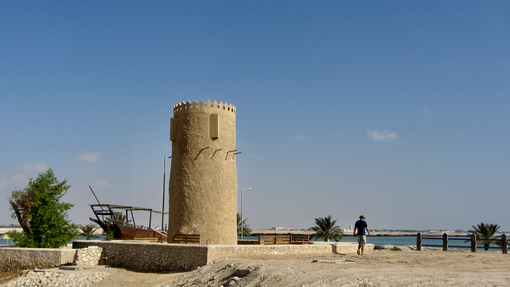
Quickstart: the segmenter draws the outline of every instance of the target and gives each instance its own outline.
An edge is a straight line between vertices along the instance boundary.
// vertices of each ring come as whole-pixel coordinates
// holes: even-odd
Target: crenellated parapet
[[[234,116],[235,118],[236,108],[234,105],[217,101],[211,102],[208,99],[205,103],[203,100],[198,101],[194,100],[191,102],[189,101],[176,104],[173,108],[174,116],[179,116],[180,114],[199,113],[219,113],[227,115]]]

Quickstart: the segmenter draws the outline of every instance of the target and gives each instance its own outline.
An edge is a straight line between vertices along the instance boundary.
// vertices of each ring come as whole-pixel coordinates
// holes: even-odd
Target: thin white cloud
[[[6,178],[2,176],[1,178],[0,176],[0,187],[6,186],[4,185],[7,183],[7,179]]]
[[[298,133],[295,137],[296,140],[299,141],[304,141],[308,140],[308,138],[299,134]]]
[[[430,109],[428,108],[423,108],[421,112],[424,117],[428,118],[432,118],[434,116]]]
[[[96,153],[91,153],[83,154],[78,157],[79,160],[85,162],[97,162],[100,156],[100,153],[98,152],[94,152]]]
[[[22,166],[22,170],[26,172],[43,172],[47,170],[48,170],[49,166],[45,163],[28,163]]]
[[[93,184],[95,185],[93,186],[98,186],[105,187],[110,185],[110,183],[108,181],[104,180],[96,180]]]
[[[335,133],[335,135],[337,138],[341,138],[342,139],[346,137],[343,133],[337,133],[339,132]]]
[[[394,140],[398,138],[398,136],[396,132],[391,132],[388,130],[381,131],[377,130],[367,130],[367,135],[373,139],[373,140],[380,141],[390,141]]]

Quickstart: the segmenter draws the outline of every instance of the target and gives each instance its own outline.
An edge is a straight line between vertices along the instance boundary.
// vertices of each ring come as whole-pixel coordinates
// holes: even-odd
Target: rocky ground
[[[53,272],[38,272],[30,271],[21,273],[16,279],[9,282],[4,285],[5,287],[32,286],[74,286],[79,287],[90,286],[95,283],[101,281],[107,274],[107,272],[93,272],[69,274]]]
[[[112,268],[94,272],[75,274],[69,273],[62,275],[29,272],[26,276],[9,281],[5,286],[96,286],[100,287],[113,286],[131,287],[138,286],[281,286],[482,286],[510,286],[510,255],[493,252],[483,252],[471,253],[465,250],[444,252],[439,250],[414,251],[404,247],[402,251],[377,250],[362,256],[354,254],[335,254],[320,256],[281,256],[277,257],[253,256],[244,258],[219,260],[190,272],[160,273],[145,273]]]

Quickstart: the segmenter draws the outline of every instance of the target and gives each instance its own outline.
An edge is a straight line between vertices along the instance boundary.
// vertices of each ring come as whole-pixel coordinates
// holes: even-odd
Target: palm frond
[[[239,237],[241,234],[241,232],[243,236],[250,236],[252,232],[252,230],[248,227],[249,225],[245,222],[249,219],[247,218],[242,220],[241,217],[241,216],[238,212],[237,215],[237,233]]]
[[[314,240],[323,239],[326,243],[330,240],[334,240],[337,242],[343,239],[343,230],[336,226],[335,225],[337,221],[332,219],[330,214],[324,218],[316,218],[315,221],[316,225],[310,229],[316,232],[309,237]]]
[[[475,234],[477,242],[480,242],[484,244],[485,250],[489,250],[490,244],[494,242],[492,242],[493,238],[492,238],[499,229],[501,227],[496,224],[489,224],[481,223],[476,226],[472,226],[473,230],[468,231],[474,234]]]

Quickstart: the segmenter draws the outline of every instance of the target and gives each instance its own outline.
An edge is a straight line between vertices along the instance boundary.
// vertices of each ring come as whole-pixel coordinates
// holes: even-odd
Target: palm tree
[[[124,214],[120,213],[115,213],[112,215],[112,219],[118,221],[122,222],[126,224],[130,222],[131,222],[131,220],[127,220],[127,218]]]
[[[486,251],[488,251],[491,243],[491,236],[492,238],[499,229],[501,227],[496,224],[487,224],[481,223],[476,226],[472,226],[474,230],[469,230],[469,232],[475,233],[477,242],[482,242],[484,245]]]
[[[311,239],[317,240],[322,238],[327,243],[331,238],[337,242],[343,239],[343,230],[336,226],[335,225],[337,221],[331,219],[331,215],[326,216],[328,217],[322,218],[316,218],[315,220],[316,226],[310,228],[317,233],[311,235]]]
[[[81,232],[79,233],[83,236],[86,237],[87,240],[89,240],[94,237],[94,232],[98,229],[95,224],[89,224],[85,225],[80,225]]]
[[[237,214],[237,233],[239,237],[241,234],[241,228],[242,230],[243,236],[250,236],[252,232],[252,231],[248,226],[250,225],[246,224],[247,218],[243,220],[241,220],[241,216],[238,212]],[[241,227],[242,225],[242,229]]]

